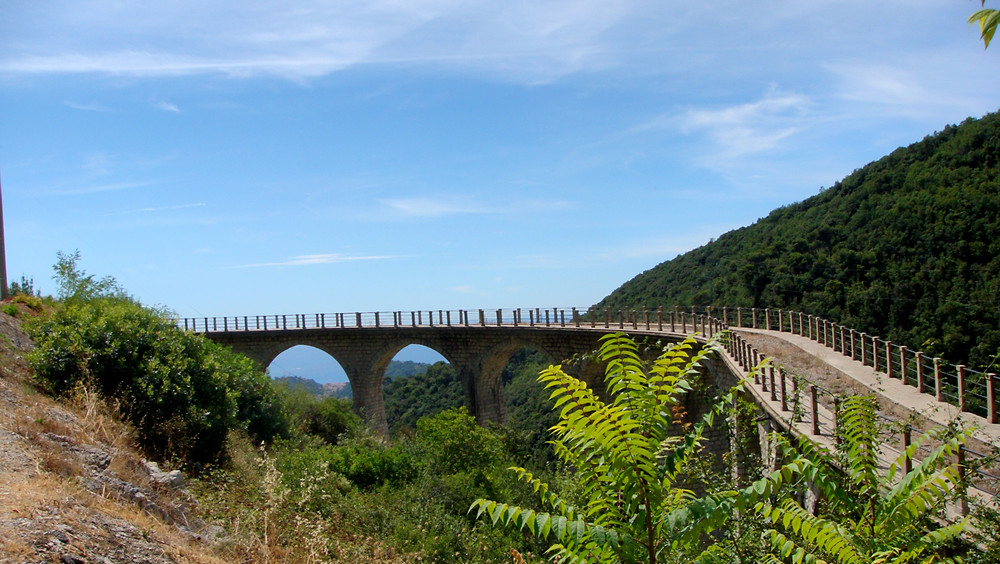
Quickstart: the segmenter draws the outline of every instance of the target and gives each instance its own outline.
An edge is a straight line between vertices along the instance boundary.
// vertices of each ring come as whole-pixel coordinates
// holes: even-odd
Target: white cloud
[[[132,182],[123,182],[94,185],[56,191],[55,194],[60,196],[79,195],[126,190],[147,187],[157,183],[150,181],[134,181]]]
[[[79,103],[71,101],[64,101],[64,105],[73,109],[95,112],[108,113],[112,111],[112,110],[102,105],[95,103]]]
[[[717,158],[737,158],[778,149],[785,140],[802,130],[808,117],[809,99],[805,96],[793,94],[770,94],[759,100],[728,107],[708,109],[692,109],[675,119],[676,126],[682,132],[688,134],[702,134],[712,141]]]
[[[381,201],[390,211],[392,215],[411,217],[438,217],[461,214],[472,214],[489,213],[489,208],[471,202],[448,201],[442,198],[437,199],[423,198],[402,198],[400,199],[386,199]]]
[[[136,214],[143,213],[154,213],[166,211],[171,211],[194,208],[203,207],[207,205],[204,203],[199,202],[197,203],[193,203],[169,206],[149,207],[141,208],[106,214],[105,217]]]
[[[541,3],[530,0],[503,2],[447,0],[392,0],[305,2],[294,7],[257,0],[247,0],[236,11],[228,1],[180,1],[152,5],[93,1],[84,3],[60,1],[44,10],[25,8],[6,16],[18,25],[6,25],[5,55],[0,57],[0,71],[19,73],[97,73],[154,76],[216,73],[234,76],[273,75],[303,78],[319,76],[354,65],[415,62],[491,68],[496,71],[529,75],[542,80],[591,66],[607,65],[610,50],[604,34],[633,9],[631,0],[557,0]]]
[[[359,261],[386,260],[398,258],[393,256],[386,255],[353,256],[334,253],[322,254],[301,255],[292,257],[288,260],[275,262],[246,264],[235,268],[247,268],[281,266],[304,266]]]
[[[157,109],[172,113],[181,113],[179,107],[171,103],[165,102],[161,102],[154,105]]]

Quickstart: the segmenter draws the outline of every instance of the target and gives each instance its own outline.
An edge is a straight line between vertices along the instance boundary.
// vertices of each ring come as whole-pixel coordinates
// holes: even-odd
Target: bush
[[[265,374],[254,367],[252,361],[202,337],[180,331],[164,312],[145,307],[131,299],[103,297],[69,302],[45,319],[28,326],[37,347],[29,355],[37,378],[58,395],[81,383],[96,390],[114,402],[136,428],[141,446],[153,456],[174,458],[188,462],[207,462],[216,460],[223,454],[227,433],[234,428],[245,428],[256,440],[269,440],[284,431],[285,425],[280,405]]]

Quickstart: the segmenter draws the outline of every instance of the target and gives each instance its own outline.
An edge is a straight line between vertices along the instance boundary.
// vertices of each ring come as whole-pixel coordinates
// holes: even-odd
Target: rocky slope
[[[155,464],[146,463],[131,445],[130,431],[96,397],[81,390],[65,401],[56,401],[34,389],[24,354],[32,347],[17,318],[0,313],[0,563],[123,563],[226,562],[217,555],[216,546],[225,539],[220,528],[208,526],[193,515],[193,499],[184,489],[180,473],[161,472]],[[21,303],[21,314],[29,313]]]

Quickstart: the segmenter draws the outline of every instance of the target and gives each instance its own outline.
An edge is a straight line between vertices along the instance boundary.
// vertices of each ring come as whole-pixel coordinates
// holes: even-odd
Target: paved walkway
[[[859,389],[857,384],[875,393],[879,400],[883,414],[898,421],[904,421],[922,431],[946,425],[957,418],[968,428],[973,430],[971,439],[967,443],[968,450],[977,457],[994,451],[1000,443],[1000,424],[991,424],[984,418],[968,413],[960,413],[957,407],[944,402],[939,402],[933,397],[886,375],[808,338],[789,333],[758,329],[739,328],[732,330],[751,343],[754,335],[765,335],[797,348],[833,371],[837,377],[849,380],[847,388]],[[772,383],[770,371],[766,370],[762,380],[750,386],[758,404],[775,420],[781,420],[791,425],[798,434],[809,436],[815,442],[829,449],[835,448],[834,415],[829,407],[830,402],[818,402],[817,411],[818,435],[814,432],[808,387],[798,390],[800,420],[792,422],[794,391],[789,381],[785,383],[786,402],[782,405],[780,373]],[[891,429],[885,433],[880,454],[880,466],[885,470],[899,455],[902,448],[902,435],[893,433]],[[987,501],[993,498],[994,479],[980,480],[969,490],[969,496]],[[725,355],[725,360],[736,373],[747,374],[731,356]],[[774,360],[780,365],[780,355],[774,352]],[[809,380],[811,374],[799,374]]]
[[[897,419],[906,419],[908,414],[914,414],[919,420],[914,421],[914,426],[925,430],[935,426],[946,426],[952,421],[959,420],[968,428],[972,428],[975,442],[994,447],[1000,446],[1000,424],[990,424],[987,419],[968,413],[959,412],[958,407],[946,402],[938,402],[934,396],[921,392],[897,379],[890,379],[884,374],[810,339],[791,333],[757,329],[738,328],[733,331],[748,336],[754,334],[766,335],[783,341],[798,348],[827,365],[841,375],[858,383],[878,396],[885,412]]]

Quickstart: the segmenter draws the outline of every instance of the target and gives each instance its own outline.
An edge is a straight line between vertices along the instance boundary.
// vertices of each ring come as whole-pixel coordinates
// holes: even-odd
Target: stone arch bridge
[[[602,335],[617,330],[668,345],[694,334],[701,344],[725,331],[724,352],[704,362],[703,372],[714,389],[724,389],[744,380],[743,396],[756,404],[758,414],[752,423],[760,431],[760,457],[774,456],[767,443],[767,430],[781,430],[812,437],[816,442],[835,448],[839,394],[873,393],[880,397],[883,413],[899,421],[894,435],[884,437],[882,457],[885,465],[909,444],[911,426],[924,430],[959,420],[975,428],[967,450],[960,451],[959,468],[964,468],[964,456],[986,456],[1000,441],[1000,414],[995,373],[980,373],[812,315],[779,309],[710,307],[585,311],[572,309],[519,309],[307,314],[180,319],[177,324],[245,354],[266,368],[278,354],[296,345],[308,345],[327,352],[343,366],[354,391],[354,407],[374,429],[387,433],[382,387],[386,366],[402,348],[417,343],[437,351],[456,368],[465,391],[467,408],[479,421],[505,421],[501,374],[511,356],[525,346],[539,350],[558,362],[595,351]],[[781,356],[789,350],[823,363],[825,373],[837,373],[833,382],[786,370],[794,361]],[[567,371],[586,381],[598,394],[603,394],[603,367],[590,358],[566,366]],[[718,450],[731,448],[728,436],[708,437]],[[685,398],[688,414],[697,415],[700,398]],[[786,344],[764,352],[761,337]],[[994,484],[999,477],[979,469],[980,478]],[[973,491],[980,487],[973,478]]]
[[[186,318],[180,322],[185,329],[203,333],[209,338],[247,356],[266,368],[280,353],[298,345],[312,346],[327,353],[342,366],[351,384],[354,408],[374,428],[387,433],[382,391],[385,371],[389,363],[402,348],[411,345],[423,345],[438,352],[454,367],[464,388],[467,408],[479,421],[505,422],[506,413],[501,380],[502,371],[513,354],[525,347],[541,351],[557,363],[574,358],[579,360],[565,366],[566,371],[583,379],[600,392],[603,387],[603,367],[582,357],[598,348],[600,337],[610,331],[627,329],[667,343],[681,341],[691,332],[711,333],[707,316],[676,315],[660,310],[651,316],[648,311],[640,328],[638,317],[631,316],[627,325],[622,317],[617,323],[598,321],[593,313],[586,319],[576,310],[522,310],[476,310],[256,316],[216,318]]]

